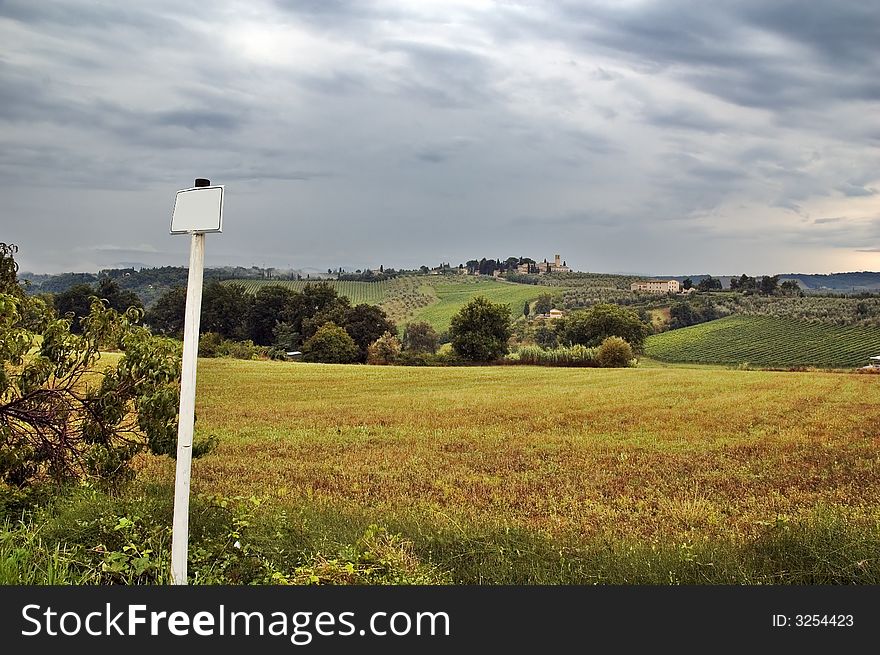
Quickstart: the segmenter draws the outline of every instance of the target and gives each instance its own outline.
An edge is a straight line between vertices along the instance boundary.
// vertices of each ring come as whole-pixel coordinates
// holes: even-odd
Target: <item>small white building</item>
[[[681,284],[676,280],[646,280],[635,282],[631,284],[631,291],[635,292],[663,294],[668,293],[679,293],[681,290]]]

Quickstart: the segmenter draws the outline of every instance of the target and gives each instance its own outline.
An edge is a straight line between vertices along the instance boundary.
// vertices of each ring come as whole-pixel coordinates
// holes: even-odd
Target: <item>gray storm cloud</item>
[[[22,269],[37,271],[92,270],[134,260],[147,265],[185,264],[186,244],[166,232],[174,191],[203,176],[228,186],[224,234],[210,240],[207,263],[304,267],[414,266],[514,254],[542,258],[560,251],[576,270],[658,273],[880,270],[880,7],[874,2],[696,2],[383,2],[295,0],[202,3],[164,0],[134,4],[61,0],[51,3],[8,0],[0,3],[0,240],[19,244]]]

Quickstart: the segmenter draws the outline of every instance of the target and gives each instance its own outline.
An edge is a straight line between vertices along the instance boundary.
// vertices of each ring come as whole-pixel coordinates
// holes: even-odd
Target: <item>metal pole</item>
[[[187,561],[189,505],[196,381],[197,361],[203,276],[205,233],[192,233],[185,314],[178,434],[172,542],[172,585],[187,585]]]

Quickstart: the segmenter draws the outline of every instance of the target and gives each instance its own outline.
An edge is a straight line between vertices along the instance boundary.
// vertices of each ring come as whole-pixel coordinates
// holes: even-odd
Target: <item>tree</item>
[[[387,316],[385,312],[378,306],[366,304],[359,304],[349,310],[342,326],[358,346],[359,353],[358,360],[362,362],[366,362],[368,346],[387,332],[397,335],[397,327]]]
[[[422,321],[415,321],[407,325],[404,330],[403,337],[403,347],[408,351],[412,352],[435,353],[439,343],[439,336],[436,331],[429,323]]]
[[[688,277],[683,280],[682,284],[682,288],[685,290],[689,290],[693,287],[693,283],[692,278]]]
[[[244,286],[240,284],[222,284],[217,281],[211,281],[204,289],[202,300],[200,327],[201,332],[216,332],[226,339],[243,340],[248,337],[248,317],[253,299],[247,292]]]
[[[90,284],[77,284],[65,291],[55,295],[54,300],[55,309],[59,317],[65,317],[70,320],[71,331],[77,334],[82,332],[80,321],[83,317],[89,314],[91,303],[95,293]]]
[[[144,322],[152,331],[167,336],[181,338],[184,330],[186,296],[187,292],[185,287],[177,286],[164,293],[152,308],[146,312]]]
[[[24,298],[24,291],[18,283],[17,276],[18,266],[15,261],[14,256],[18,249],[15,244],[8,244],[0,242],[0,294],[4,294],[11,295],[19,299]]]
[[[95,294],[97,297],[106,301],[110,308],[122,313],[131,307],[143,310],[143,305],[139,297],[133,291],[121,288],[117,281],[108,277],[99,279],[97,290]]]
[[[730,289],[734,291],[738,291],[747,295],[752,294],[757,292],[759,287],[757,279],[754,277],[749,276],[744,273],[738,278],[732,278],[730,282]]]
[[[802,296],[803,293],[797,280],[790,279],[782,282],[779,287],[782,294],[788,296]]]
[[[690,303],[682,301],[674,304],[670,308],[670,328],[674,329],[688,326],[696,324],[700,322],[700,316]]]
[[[530,305],[529,301],[525,301],[523,307],[523,316],[527,319],[530,314]]]
[[[354,341],[346,331],[331,321],[321,326],[313,336],[303,344],[303,360],[310,362],[339,363],[352,363],[356,361],[359,353],[358,348]]]
[[[773,295],[777,290],[779,282],[779,275],[773,276],[762,276],[759,288],[760,293],[764,295]]]
[[[627,367],[633,358],[633,351],[629,343],[620,337],[612,336],[603,340],[596,352],[596,360],[600,367]]]
[[[302,318],[300,327],[302,339],[306,340],[313,336],[321,326],[328,322],[332,322],[344,329],[347,321],[352,310],[348,297],[335,297],[331,302],[312,315],[306,314],[299,314]],[[292,317],[286,321],[294,328],[296,324],[296,317]]]
[[[610,336],[618,336],[628,342],[635,352],[641,352],[646,338],[650,332],[650,327],[641,321],[636,312],[613,304],[597,304],[588,310],[571,312],[567,317],[558,320],[556,328],[562,342],[568,345],[580,344],[585,346],[592,347],[600,345],[604,339]]]
[[[454,352],[466,360],[476,362],[489,362],[495,360],[508,352],[508,341],[511,335],[510,312],[508,305],[493,303],[483,296],[477,296],[455,314],[451,320],[450,333]]]
[[[286,313],[290,311],[294,303],[297,294],[290,289],[279,285],[270,285],[259,288],[254,297],[247,316],[248,332],[251,340],[258,345],[272,345],[274,336],[274,330],[276,322],[285,320]],[[299,333],[299,326],[296,326]]]
[[[547,314],[553,307],[553,296],[549,293],[544,293],[539,296],[535,302],[534,308],[536,314]]]
[[[393,364],[397,359],[401,351],[401,344],[397,337],[390,332],[387,331],[367,348],[367,364],[384,365]]]
[[[721,280],[710,275],[701,279],[697,286],[697,290],[703,292],[715,290],[722,290],[723,288]]]
[[[308,338],[327,320],[334,320],[339,326],[343,322],[345,313],[351,305],[347,297],[339,297],[334,287],[324,282],[306,284],[300,292],[292,294],[290,303],[278,320],[290,323],[293,329],[303,335],[304,340]],[[323,322],[314,322],[311,330],[303,325],[307,319],[311,319],[323,312],[328,318]]]
[[[71,320],[44,313],[28,327],[22,318],[34,310],[34,299],[0,292],[0,483],[19,489],[43,481],[58,483],[88,479],[111,485],[132,477],[130,461],[140,451],[173,455],[176,451],[176,428],[180,372],[180,350],[177,342],[152,335],[148,329],[138,325],[142,312],[134,306],[121,313],[96,297],[79,325],[81,334],[73,334]],[[115,366],[100,363],[100,345],[111,340],[124,354]],[[197,442],[193,455],[205,453],[212,442]],[[0,291],[11,289],[0,279]],[[0,243],[0,261],[6,254]],[[7,264],[0,264],[0,278]]]
[[[59,316],[71,318],[71,330],[75,333],[82,333],[81,320],[90,313],[93,297],[105,300],[108,306],[118,312],[123,313],[130,307],[142,309],[142,303],[136,294],[129,290],[123,290],[113,278],[104,277],[99,279],[97,289],[88,284],[77,284],[65,291],[56,295],[54,299],[55,309]]]
[[[542,320],[534,331],[534,339],[536,344],[545,349],[552,349],[557,347],[558,343],[558,339],[556,331]]]

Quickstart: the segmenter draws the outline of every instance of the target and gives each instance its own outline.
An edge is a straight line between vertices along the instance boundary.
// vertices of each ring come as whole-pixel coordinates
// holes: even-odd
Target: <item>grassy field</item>
[[[880,388],[874,375],[670,369],[414,368],[338,366],[203,359],[200,369],[197,434],[219,436],[219,451],[194,463],[193,490],[231,495],[265,493],[285,503],[318,505],[357,522],[408,525],[410,529],[519,530],[567,542],[602,539],[637,539],[643,543],[703,543],[716,539],[749,539],[777,520],[797,520],[829,506],[875,524],[880,514]],[[145,461],[142,478],[172,481],[173,462],[158,459]]]
[[[646,354],[653,359],[672,362],[714,363],[731,365],[746,364],[759,366],[782,367],[806,366],[826,368],[854,368],[867,364],[869,356],[880,354],[880,328],[860,326],[839,326],[782,318],[760,316],[732,316],[686,328],[670,331],[649,337],[646,343]]]
[[[439,331],[448,329],[452,316],[477,295],[482,295],[496,303],[509,304],[513,318],[521,314],[525,302],[534,300],[542,293],[547,291],[535,285],[527,285],[483,279],[471,282],[451,281],[433,281],[426,285],[425,293],[436,295],[437,301],[414,312],[412,319],[427,321]]]
[[[340,295],[348,296],[354,304],[365,303],[380,305],[400,327],[413,320],[423,320],[429,322],[439,333],[448,329],[451,318],[461,307],[478,295],[483,295],[493,302],[510,304],[513,318],[521,312],[524,303],[535,299],[548,290],[535,285],[519,284],[469,276],[450,277],[430,276],[408,276],[380,282],[323,281],[333,286]],[[229,280],[224,283],[240,283],[253,294],[261,286],[276,284],[298,290],[311,281],[295,281],[273,280],[264,281],[246,280]]]

